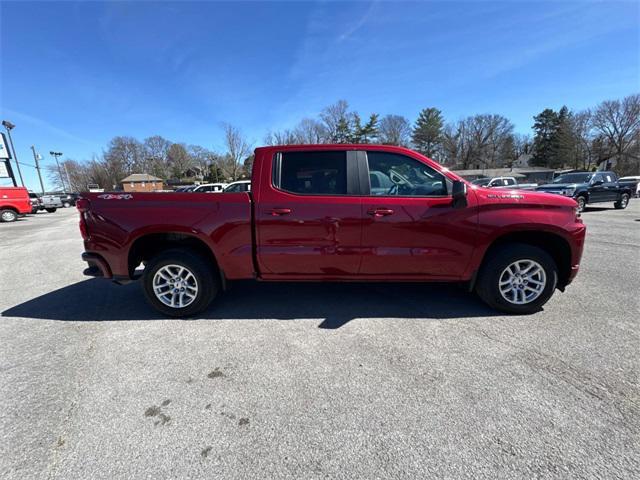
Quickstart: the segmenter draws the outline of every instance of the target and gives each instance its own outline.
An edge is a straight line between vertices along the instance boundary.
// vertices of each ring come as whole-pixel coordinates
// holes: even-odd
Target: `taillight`
[[[80,198],[76,202],[76,207],[80,214],[79,228],[83,240],[89,240],[89,234],[85,217],[90,207],[90,203],[88,199]]]
[[[86,223],[83,217],[82,218],[82,213],[81,216],[79,223],[79,229],[83,240],[89,240],[89,235]]]
[[[78,211],[82,213],[88,211],[90,206],[90,203],[88,199],[81,198],[76,201],[76,207]]]

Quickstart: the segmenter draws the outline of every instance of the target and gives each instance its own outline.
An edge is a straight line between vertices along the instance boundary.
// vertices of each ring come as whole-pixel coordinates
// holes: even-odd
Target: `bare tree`
[[[325,127],[321,122],[310,118],[303,118],[295,128],[294,131],[296,140],[302,144],[316,144],[327,143],[329,140],[329,136]]]
[[[405,146],[409,145],[411,133],[411,126],[409,120],[402,116],[390,114],[385,116],[381,119],[379,124],[380,142],[384,144],[393,145]]]
[[[223,124],[225,139],[225,144],[227,152],[223,159],[222,168],[225,176],[233,180],[237,180],[241,172],[244,160],[251,154],[251,145],[244,137],[238,128],[229,124]]]
[[[340,100],[336,103],[324,108],[320,114],[320,118],[324,125],[328,139],[328,141],[335,142],[340,140],[341,132],[344,128],[350,124],[352,115],[349,111],[348,101]]]
[[[593,146],[594,135],[592,123],[592,115],[591,111],[587,109],[573,114],[570,119],[572,133],[574,137],[575,154],[574,155],[574,169],[581,168],[588,171],[595,160]]]
[[[198,168],[202,175],[202,179],[205,177],[210,176],[213,171],[212,169],[220,165],[220,156],[217,154],[199,145],[190,145],[187,149],[189,157],[191,157],[192,165]]]
[[[316,120],[308,118],[304,118],[295,126],[293,130],[285,129],[280,131],[270,132],[265,136],[264,142],[268,145],[281,145],[304,144],[319,144],[329,142],[330,138],[327,132],[327,129],[324,124]]]
[[[299,144],[301,143],[298,138],[295,132],[288,129],[278,131],[270,132],[265,136],[264,140],[265,144],[274,146],[277,145],[284,145]]]
[[[170,166],[173,179],[174,178],[179,179],[184,177],[186,172],[193,166],[193,159],[188,153],[185,145],[181,143],[174,143],[169,148],[167,155],[168,162]]]
[[[532,139],[531,135],[527,134],[522,134],[517,133],[513,134],[513,138],[516,156],[519,157],[526,154],[530,154],[532,145]]]
[[[143,154],[142,147],[139,141],[131,137],[117,136],[110,141],[103,155],[103,162],[108,178],[108,188],[117,188],[121,180],[132,173],[145,173],[137,171],[143,167]]]
[[[621,100],[604,101],[594,109],[592,120],[593,127],[605,143],[605,148],[601,150],[602,157],[598,161],[607,160],[613,157],[617,158],[619,174],[634,173],[640,172],[640,160],[639,156],[640,144],[640,94],[633,94]]]
[[[465,169],[473,167],[478,168],[492,168],[505,165],[512,161],[514,153],[513,124],[503,116],[494,114],[484,114],[468,117],[455,123],[446,125],[442,135],[442,146],[447,162],[452,165]]]
[[[154,135],[145,139],[142,145],[144,160],[144,173],[150,173],[165,180],[171,176],[171,171],[169,167],[168,156],[168,152],[171,145],[170,141],[158,135]]]
[[[68,176],[71,192],[83,192],[88,190],[88,185],[94,183],[109,188],[113,188],[109,183],[109,179],[103,163],[98,161],[97,159],[93,159],[87,162],[79,162],[71,159],[67,159],[61,162],[61,167]],[[54,190],[62,190],[63,186],[60,178],[59,171],[56,165],[50,164],[45,167],[47,172],[48,179]],[[68,180],[65,175],[65,182]]]

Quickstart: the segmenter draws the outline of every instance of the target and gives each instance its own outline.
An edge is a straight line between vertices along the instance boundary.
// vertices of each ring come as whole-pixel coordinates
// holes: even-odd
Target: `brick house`
[[[121,180],[122,187],[125,192],[149,192],[161,190],[164,188],[163,180],[157,177],[147,174],[133,174]]]

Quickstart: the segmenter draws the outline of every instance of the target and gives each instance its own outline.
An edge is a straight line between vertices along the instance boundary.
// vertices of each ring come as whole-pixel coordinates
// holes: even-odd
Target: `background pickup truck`
[[[472,184],[484,187],[491,188],[504,188],[527,189],[534,189],[539,184],[535,183],[518,183],[515,177],[503,176],[501,177],[487,178],[483,178],[477,179],[472,181]]]
[[[574,200],[544,193],[473,188],[451,172],[418,153],[399,147],[363,145],[270,146],[256,149],[250,192],[211,194],[201,193],[87,193],[77,201],[85,250],[83,258],[88,264],[86,275],[107,277],[121,283],[141,277],[146,298],[158,311],[170,316],[189,316],[204,310],[230,280],[255,279],[262,281],[370,281],[467,282],[487,304],[507,312],[528,313],[539,310],[557,288],[563,290],[578,272],[585,232]]]
[[[12,222],[17,220],[18,216],[30,213],[32,208],[28,192],[26,188],[22,187],[4,187],[0,186],[0,222]]]
[[[562,195],[575,199],[578,204],[579,210],[582,211],[586,205],[594,203],[613,202],[616,209],[622,209],[626,208],[631,197],[632,193],[629,185],[621,185],[618,181],[617,175],[613,172],[609,171],[601,171],[597,172],[574,172],[561,175],[555,178],[551,184],[542,185],[536,188],[537,191],[547,192]]]
[[[29,192],[29,196],[31,200],[32,209],[31,213],[36,213],[40,211],[44,210],[50,213],[54,213],[58,208],[62,208],[63,205],[60,197],[53,195],[40,195],[33,192]]]

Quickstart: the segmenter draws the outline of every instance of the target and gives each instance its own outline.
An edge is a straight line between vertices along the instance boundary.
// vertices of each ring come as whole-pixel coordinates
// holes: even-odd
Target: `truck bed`
[[[82,193],[82,198],[89,201],[90,207],[82,215],[89,238],[85,239],[85,250],[96,252],[103,257],[111,267],[113,278],[129,277],[128,255],[138,240],[151,235],[183,234],[197,237],[210,247],[222,269],[233,279],[253,277],[251,214],[251,199],[248,193],[188,193],[161,192],[139,193],[112,192],[108,193]]]

